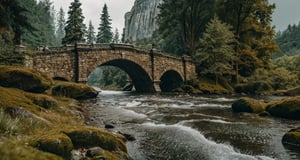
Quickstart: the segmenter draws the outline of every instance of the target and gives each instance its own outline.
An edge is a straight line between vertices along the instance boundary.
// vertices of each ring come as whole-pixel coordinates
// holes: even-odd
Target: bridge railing
[[[166,52],[161,51],[156,49],[153,49],[151,50],[135,46],[131,44],[113,43],[98,43],[94,44],[79,43],[78,42],[77,47],[79,50],[96,50],[103,49],[107,50],[112,49],[120,49],[135,50],[139,52],[140,53],[148,53],[152,52],[154,55],[159,56],[165,57],[173,59],[177,59],[177,60],[181,59],[187,61],[192,61],[192,59],[188,56],[179,57]],[[64,45],[66,46],[57,47],[53,47],[38,49],[38,54],[49,53],[61,53],[74,50],[74,45]]]

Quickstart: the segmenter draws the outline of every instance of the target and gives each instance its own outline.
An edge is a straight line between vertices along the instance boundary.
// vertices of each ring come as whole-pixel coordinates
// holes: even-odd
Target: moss
[[[98,92],[96,90],[89,86],[84,84],[73,83],[69,82],[58,82],[52,89],[52,95],[57,96],[62,96],[77,99],[82,99],[93,98],[97,96],[98,94]]]
[[[26,93],[26,97],[27,97],[32,100],[33,103],[44,108],[48,109],[53,107],[57,107],[58,106],[58,102],[54,98],[47,95],[37,94]]]
[[[207,79],[200,79],[197,81],[193,83],[197,83],[193,86],[203,92],[205,94],[227,94],[232,93],[229,90],[225,89],[222,85],[218,84],[214,84],[216,83],[212,81]]]
[[[0,159],[5,160],[62,160],[62,158],[53,154],[48,153],[37,150],[29,146],[28,146],[18,143],[13,142],[9,140],[5,140],[7,141],[1,141],[0,146],[0,153],[1,157]]]
[[[256,113],[260,113],[266,110],[266,104],[264,102],[250,98],[248,98],[244,97],[236,101],[232,104],[232,110],[235,112],[241,112]]]
[[[39,107],[32,102],[32,100],[25,96],[26,94],[24,91],[17,89],[0,87],[0,108],[6,109],[7,108],[22,108],[32,112],[37,112],[37,111]]]
[[[73,145],[77,148],[83,147],[87,148],[97,146],[109,151],[122,151],[127,152],[127,149],[123,141],[116,136],[111,133],[97,128],[91,127],[81,127],[81,128],[68,131],[66,133],[71,139],[73,143]]]
[[[287,98],[279,100],[269,102],[267,105],[267,110],[270,114],[274,116],[286,118],[300,120],[300,96],[297,97]]]
[[[73,150],[73,145],[71,139],[66,135],[62,133],[58,133],[58,134],[45,135],[41,137],[34,142],[33,141],[33,146],[43,151],[52,153],[60,156],[66,158],[64,159],[69,159],[71,155],[70,155],[72,148]]]
[[[129,158],[127,154],[123,152],[110,152],[98,147],[99,148],[95,147],[97,148],[91,148],[91,149],[87,151],[87,157],[88,157],[92,160],[98,160],[102,158],[102,159],[109,160],[129,160]]]
[[[295,146],[300,148],[300,128],[295,128],[297,129],[293,129],[291,130],[283,136],[282,141],[282,143],[288,145]]]
[[[23,67],[11,66],[6,66],[0,65],[0,86],[8,87],[13,88],[18,88],[23,90],[26,91],[37,93],[41,93],[48,89],[51,86],[52,82],[49,78],[39,72],[37,72],[33,70],[27,69]]]

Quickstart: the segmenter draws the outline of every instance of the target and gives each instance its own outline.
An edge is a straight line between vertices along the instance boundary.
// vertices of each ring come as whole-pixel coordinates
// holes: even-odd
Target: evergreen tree
[[[23,28],[22,29],[22,41],[27,47],[31,47],[34,48],[38,46],[40,46],[51,45],[51,46],[56,44],[55,31],[54,13],[54,8],[52,2],[49,1],[51,0],[40,0],[38,3],[34,0],[28,0],[24,1],[20,1],[23,7],[27,9],[29,11],[23,14],[27,17],[28,17],[28,22],[35,28],[30,30]]]
[[[113,39],[113,43],[120,43],[120,36],[117,28],[116,27]]]
[[[85,41],[84,36],[85,38],[86,28],[86,27],[84,23],[84,18],[81,7],[81,2],[80,4],[79,0],[74,0],[74,2],[72,2],[69,8],[68,15],[68,19],[66,23],[65,32],[66,35],[65,36],[63,39],[63,44],[71,44],[79,42],[83,42]]]
[[[215,75],[216,85],[218,82],[218,77],[222,76],[225,73],[230,73],[232,70],[232,62],[234,59],[234,51],[233,44],[236,42],[234,36],[233,32],[230,31],[231,27],[228,25],[220,21],[216,15],[206,26],[206,29],[200,41],[201,47],[197,50],[196,55],[198,64],[206,67],[201,67],[201,74],[211,74]]]
[[[89,20],[89,25],[87,33],[87,43],[89,44],[93,44],[94,43],[96,39],[95,34],[94,27],[91,20],[90,22]]]
[[[52,46],[56,44],[55,31],[55,13],[53,5],[51,1],[49,0],[40,0],[38,4],[38,12],[40,13],[40,17],[39,21],[40,25],[39,30],[39,36],[41,43],[41,45],[46,46]]]
[[[57,21],[57,25],[56,36],[58,44],[60,45],[62,44],[62,40],[65,36],[65,29],[66,25],[65,18],[65,13],[63,9],[64,8],[60,8],[59,13],[58,11]]]
[[[111,20],[109,15],[108,12],[107,6],[105,3],[104,5],[101,16],[100,20],[100,24],[98,30],[97,38],[96,42],[99,43],[110,43],[112,40],[113,36],[111,24]]]
[[[22,1],[16,0],[1,0],[0,3],[0,26],[1,32],[4,31],[9,31],[13,33],[14,35],[14,43],[17,44],[21,44],[21,37],[23,33],[23,30],[27,30],[31,31],[35,29],[34,28],[30,23],[28,19],[28,16],[24,13],[28,13],[28,10],[22,5]]]

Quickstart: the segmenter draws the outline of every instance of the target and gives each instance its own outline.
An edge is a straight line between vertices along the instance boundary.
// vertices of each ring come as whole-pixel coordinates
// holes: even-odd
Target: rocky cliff
[[[157,16],[159,12],[158,5],[164,0],[136,0],[130,12],[125,13],[125,32],[124,30],[125,36],[125,41],[129,40],[130,41],[135,41],[137,40],[151,37],[153,33],[158,27],[156,23],[156,16]]]

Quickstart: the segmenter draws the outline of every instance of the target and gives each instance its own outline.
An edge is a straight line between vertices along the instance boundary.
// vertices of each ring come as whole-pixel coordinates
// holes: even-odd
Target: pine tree
[[[113,43],[120,43],[120,36],[117,28],[116,27],[113,39]]]
[[[104,5],[101,16],[100,20],[100,24],[98,30],[97,38],[96,42],[99,43],[110,43],[112,40],[113,36],[111,24],[111,20],[109,15],[108,12],[107,6],[105,3]]]
[[[74,2],[72,2],[69,8],[68,14],[68,18],[65,29],[65,36],[63,39],[63,44],[71,44],[79,42],[84,42],[85,40],[86,27],[84,23],[84,18],[81,7],[81,2],[80,4],[79,0],[74,0]]]
[[[62,40],[65,36],[65,29],[66,25],[65,18],[65,13],[63,9],[64,8],[60,8],[60,9],[57,16],[57,25],[56,36],[58,44],[59,45],[63,44],[62,43]]]
[[[225,73],[230,73],[232,70],[232,62],[234,59],[234,51],[233,44],[236,42],[234,36],[234,32],[230,31],[231,27],[228,25],[220,21],[216,15],[206,26],[206,29],[201,39],[200,40],[201,48],[197,50],[196,55],[198,64],[206,67],[201,67],[201,74],[211,74],[215,75],[216,85],[218,82],[218,77],[222,76]]]
[[[14,43],[17,44],[21,44],[21,38],[24,32],[22,31],[27,30],[25,31],[30,31],[34,30],[34,28],[32,24],[30,24],[28,15],[29,11],[23,4],[22,6],[23,1],[15,0],[1,0],[0,3],[0,27],[1,31],[8,31],[13,33],[14,35]]]
[[[94,27],[91,20],[90,22],[89,20],[89,25],[87,33],[87,39],[86,37],[87,41],[88,44],[93,44],[94,43],[96,39],[95,34]]]

